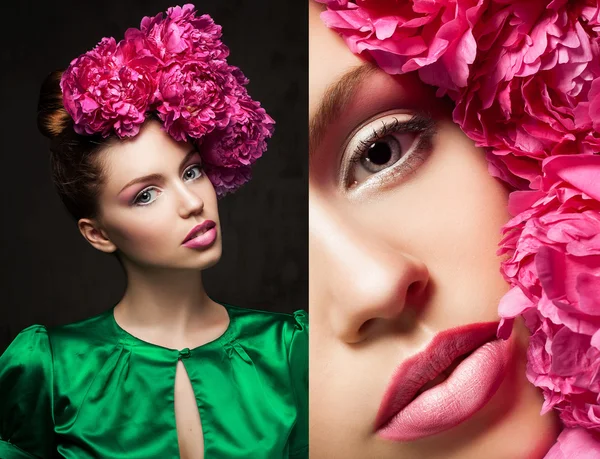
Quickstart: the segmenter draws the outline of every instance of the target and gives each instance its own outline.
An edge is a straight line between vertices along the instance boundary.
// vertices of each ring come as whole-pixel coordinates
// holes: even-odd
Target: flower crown
[[[221,41],[221,28],[207,14],[197,17],[193,4],[168,8],[165,18],[161,12],[155,17],[143,17],[139,29],[131,28],[126,31],[124,39],[117,43],[114,38],[103,38],[95,48],[72,61],[62,76],[60,84],[62,90],[64,107],[73,119],[75,132],[84,135],[100,134],[104,137],[114,134],[121,138],[136,136],[150,111],[156,113],[166,131],[177,141],[190,140],[202,145],[204,168],[219,196],[232,192],[250,179],[251,166],[266,150],[266,139],[272,135],[274,122],[261,106],[249,96],[245,86],[249,82],[238,68],[227,64],[228,49]]]
[[[328,5],[321,17],[327,26],[341,34],[352,52],[360,54],[393,75],[417,70],[421,80],[438,88],[437,96],[447,95],[456,103],[452,118],[477,145],[486,148],[490,173],[513,187],[508,206],[513,217],[504,227],[499,253],[507,256],[500,269],[511,287],[500,303],[498,337],[509,338],[515,316],[522,315],[531,334],[528,350],[527,378],[544,392],[542,414],[555,407],[565,427],[547,458],[573,457],[578,446],[600,458],[600,155],[600,9],[598,1],[534,0],[525,2],[516,0],[413,0],[402,2],[395,0],[317,0]]]

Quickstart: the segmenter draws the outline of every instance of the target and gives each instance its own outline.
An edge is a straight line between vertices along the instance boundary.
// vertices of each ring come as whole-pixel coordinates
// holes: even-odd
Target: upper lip
[[[211,220],[206,220],[200,224],[197,225],[191,230],[181,244],[185,243],[193,238],[197,233],[207,231],[216,226],[215,222]]]
[[[399,365],[393,375],[382,400],[375,422],[375,430],[378,430],[385,425],[399,412],[413,400],[419,389],[442,373],[458,358],[466,355],[495,338],[498,322],[486,322],[457,327],[438,333],[423,351],[411,357]]]

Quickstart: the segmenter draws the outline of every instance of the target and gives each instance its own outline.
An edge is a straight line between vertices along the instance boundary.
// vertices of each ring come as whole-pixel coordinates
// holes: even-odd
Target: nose
[[[309,243],[311,268],[310,287],[311,307],[321,318],[325,317],[314,309],[318,308],[324,313],[332,333],[339,339],[348,343],[357,343],[362,341],[388,326],[397,325],[407,311],[422,307],[426,301],[429,272],[424,263],[382,239],[378,239],[376,235],[363,226],[337,221],[331,213],[320,212],[311,208],[310,222],[311,226]]]
[[[179,213],[182,218],[188,218],[202,213],[204,206],[204,202],[200,195],[199,195],[182,183],[176,189],[179,207]]]

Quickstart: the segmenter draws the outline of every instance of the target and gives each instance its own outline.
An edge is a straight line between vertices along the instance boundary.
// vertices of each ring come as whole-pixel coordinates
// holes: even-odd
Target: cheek
[[[119,249],[126,253],[143,255],[159,252],[163,246],[173,240],[175,236],[173,229],[174,218],[158,202],[147,208],[135,209],[128,209],[123,211],[115,212],[109,224],[106,225],[109,227],[110,236]]]

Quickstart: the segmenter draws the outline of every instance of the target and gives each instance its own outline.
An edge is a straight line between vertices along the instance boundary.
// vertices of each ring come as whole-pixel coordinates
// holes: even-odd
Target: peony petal
[[[582,428],[577,428],[573,429],[564,429],[560,434],[556,442],[543,459],[595,459],[600,457],[600,440],[598,436],[587,430]]]
[[[600,175],[600,156],[594,155],[567,155],[547,158],[543,163],[544,170],[551,181],[553,177],[557,177],[572,185],[594,199],[600,201],[600,180],[597,179]]]
[[[600,276],[596,276],[589,273],[584,272],[577,275],[576,287],[579,294],[579,307],[582,312],[595,316],[600,316]]]

